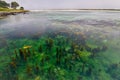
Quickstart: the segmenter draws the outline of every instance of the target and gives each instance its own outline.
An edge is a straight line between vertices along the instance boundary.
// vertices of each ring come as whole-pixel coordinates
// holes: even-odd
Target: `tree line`
[[[0,0],[0,7],[5,8],[9,8],[16,9],[20,6],[19,3],[18,3],[15,1],[14,1],[10,3],[5,2],[7,1]],[[20,7],[20,10],[24,10],[24,7]]]

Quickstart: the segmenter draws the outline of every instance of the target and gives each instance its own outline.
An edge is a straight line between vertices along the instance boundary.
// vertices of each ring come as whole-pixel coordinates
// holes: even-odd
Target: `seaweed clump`
[[[11,79],[12,80],[19,80],[21,75],[24,74],[24,76],[21,76],[29,80],[30,79],[34,79],[38,78],[41,80],[67,80],[65,79],[74,80],[83,80],[86,75],[86,77],[90,77],[94,74],[95,75],[101,71],[96,69],[95,70],[96,66],[95,59],[94,59],[97,55],[97,53],[101,52],[106,50],[107,48],[106,46],[100,47],[96,47],[94,48],[87,45],[84,37],[82,36],[75,37],[75,39],[72,38],[77,35],[74,34],[70,35],[69,36],[66,32],[67,37],[61,34],[56,34],[56,36],[43,37],[38,40],[38,44],[35,46],[25,46],[19,49],[15,49],[14,51],[14,55],[11,58],[11,60],[5,71],[7,71],[7,78]]]

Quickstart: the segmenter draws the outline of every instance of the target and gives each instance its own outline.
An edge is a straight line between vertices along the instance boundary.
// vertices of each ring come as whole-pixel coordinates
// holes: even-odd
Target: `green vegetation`
[[[23,9],[25,8],[15,9],[17,10],[13,9],[5,8],[0,7],[0,12],[20,12],[24,11],[22,12],[26,11],[28,11]]]
[[[24,10],[24,7],[20,7],[20,10]]]
[[[51,33],[41,36],[39,36],[29,37],[29,39],[27,38],[19,39],[15,39],[7,41],[8,45],[9,44],[6,48],[4,47],[7,50],[6,53],[10,52],[11,57],[5,59],[8,59],[6,64],[4,64],[4,68],[0,68],[3,76],[0,78],[3,80],[9,80],[7,79],[14,80],[112,80],[112,78],[118,80],[120,79],[119,72],[120,68],[119,64],[112,64],[106,68],[104,68],[105,66],[96,58],[101,58],[100,54],[106,51],[107,49],[107,47],[101,44],[101,46],[97,46],[92,44],[88,44],[85,39],[84,35],[80,35],[64,33]],[[74,35],[76,37],[73,39]],[[117,73],[115,72],[118,71]]]
[[[20,7],[18,10],[17,7],[21,6],[16,2],[11,2],[10,4],[4,1],[2,1],[0,0],[0,12],[20,12],[24,11],[24,7]],[[11,3],[11,7],[10,5]]]
[[[2,1],[0,0],[0,7],[4,8],[8,8],[9,6],[9,4],[4,1]]]
[[[10,9],[6,8],[4,8],[0,7],[0,11],[10,11]]]
[[[20,6],[19,5],[17,2],[16,2],[11,2],[11,8],[15,9]]]

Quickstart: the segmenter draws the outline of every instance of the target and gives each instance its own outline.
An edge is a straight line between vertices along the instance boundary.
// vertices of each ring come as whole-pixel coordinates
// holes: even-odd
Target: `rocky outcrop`
[[[24,14],[30,11],[17,11],[19,12],[15,11],[17,12],[0,12],[0,17],[2,17],[10,15],[14,15],[22,13]]]

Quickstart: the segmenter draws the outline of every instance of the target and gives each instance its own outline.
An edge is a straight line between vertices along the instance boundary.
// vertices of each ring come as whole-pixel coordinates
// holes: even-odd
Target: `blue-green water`
[[[4,68],[4,64],[7,62],[5,58],[9,58],[5,56],[8,55],[10,56],[11,54],[5,52],[7,51],[5,47],[11,44],[9,44],[6,42],[10,39],[14,40],[19,39],[27,39],[34,38],[34,36],[43,35],[48,32],[54,31],[58,32],[57,31],[65,32],[66,31],[70,33],[74,33],[78,34],[81,33],[85,35],[86,41],[88,43],[99,46],[103,44],[107,46],[108,47],[107,51],[101,53],[98,55],[103,57],[97,57],[96,59],[100,61],[98,62],[102,64],[100,65],[101,64],[96,65],[99,66],[103,65],[105,71],[109,65],[116,64],[120,69],[120,12],[114,11],[42,11],[40,12],[31,12],[27,14],[21,14],[13,16],[9,16],[6,18],[0,20],[0,56],[0,63]],[[106,72],[103,72],[102,77],[97,80],[120,80],[120,77],[114,78],[115,75],[120,73],[120,71],[116,71],[114,76],[113,76]],[[1,74],[0,76],[5,76]],[[93,79],[96,80],[98,79]]]

